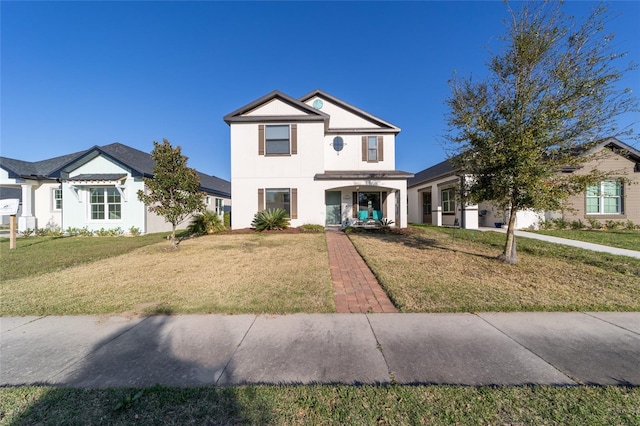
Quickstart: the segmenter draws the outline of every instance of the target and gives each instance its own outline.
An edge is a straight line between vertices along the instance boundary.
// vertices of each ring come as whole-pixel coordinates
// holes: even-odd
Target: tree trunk
[[[176,234],[176,226],[177,225],[173,224],[172,225],[171,243],[173,250],[177,249]]]
[[[517,211],[513,209],[510,210],[507,232],[506,241],[504,251],[498,258],[509,264],[516,264],[517,262],[516,242],[515,233],[515,224]]]

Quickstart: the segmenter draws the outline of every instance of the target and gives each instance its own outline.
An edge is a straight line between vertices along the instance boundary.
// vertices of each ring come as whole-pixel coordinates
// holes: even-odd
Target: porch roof
[[[413,177],[414,175],[408,172],[397,170],[372,171],[366,170],[356,170],[354,171],[344,170],[338,171],[327,171],[315,175],[313,180],[362,180],[373,179],[396,180],[405,180]]]

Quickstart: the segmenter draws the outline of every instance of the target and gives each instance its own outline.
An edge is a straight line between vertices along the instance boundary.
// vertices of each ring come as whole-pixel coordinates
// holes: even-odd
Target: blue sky
[[[439,138],[446,129],[444,100],[450,94],[447,81],[453,74],[483,76],[488,55],[487,49],[498,50],[496,37],[504,33],[503,19],[508,15],[503,2],[280,2],[242,3],[204,2],[0,2],[1,34],[0,155],[32,162],[117,141],[150,153],[153,141],[166,138],[182,147],[191,167],[229,180],[229,128],[221,117],[275,89],[297,97],[319,88],[402,128],[396,144],[396,168],[414,173],[447,158]],[[622,13],[607,28],[616,34],[618,49],[629,51],[629,58],[640,64],[640,2],[609,2],[610,9]],[[565,12],[584,18],[597,3],[572,1],[565,4]],[[623,84],[640,94],[640,69],[626,76]],[[621,118],[625,122],[640,121],[638,114]]]

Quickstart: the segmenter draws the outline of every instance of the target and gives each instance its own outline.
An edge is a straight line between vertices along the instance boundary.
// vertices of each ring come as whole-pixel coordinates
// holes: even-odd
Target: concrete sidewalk
[[[640,258],[640,251],[612,247],[603,245],[557,237],[520,230],[516,230],[514,235],[521,237],[540,240],[558,244],[566,245],[585,249],[593,251],[608,253],[610,254],[627,256],[636,258]],[[498,228],[480,227],[479,231],[491,231],[503,233],[507,233],[507,230],[503,228]]]
[[[257,383],[283,383],[298,384],[319,383],[370,384],[401,383],[483,385],[547,384],[552,385],[592,384],[609,385],[640,385],[640,313],[573,313],[396,314],[301,314],[277,316],[257,315],[199,315],[157,316],[135,319],[93,316],[70,317],[0,317],[0,385],[41,384],[81,387],[110,387],[166,385],[175,386],[200,386]]]

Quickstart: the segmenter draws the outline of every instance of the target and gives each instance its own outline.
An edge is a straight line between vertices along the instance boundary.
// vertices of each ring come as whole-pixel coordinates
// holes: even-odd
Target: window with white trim
[[[90,219],[93,220],[119,220],[122,218],[121,211],[121,194],[116,188],[104,187],[99,187],[97,188],[90,188],[89,193]]]
[[[378,137],[376,136],[368,136],[367,139],[367,161],[376,162],[378,161]]]
[[[52,192],[53,196],[53,210],[57,211],[62,209],[62,189],[60,188],[54,188]]]
[[[614,215],[623,213],[623,182],[615,180],[603,181],[597,184],[588,186],[586,192],[586,214]]]
[[[455,213],[455,205],[454,188],[449,188],[447,189],[443,189],[441,193],[441,197],[442,213]]]
[[[220,198],[215,198],[215,210],[216,214],[220,215],[224,213],[224,200]]]
[[[267,125],[265,128],[265,151],[266,155],[283,154],[290,154],[290,130],[289,125]]]

